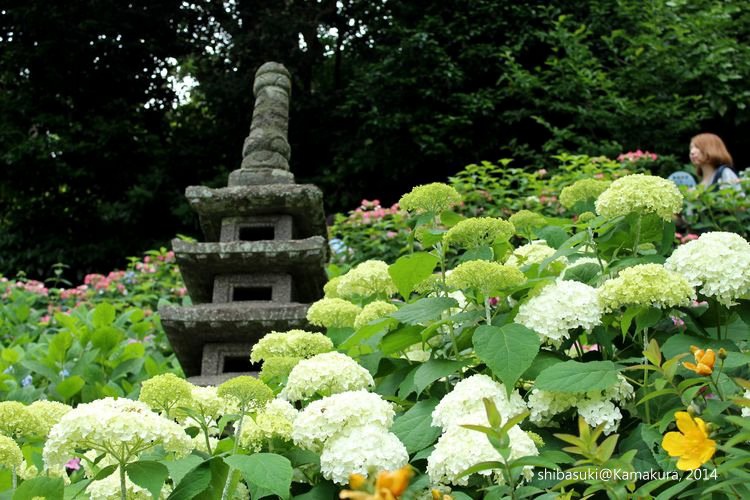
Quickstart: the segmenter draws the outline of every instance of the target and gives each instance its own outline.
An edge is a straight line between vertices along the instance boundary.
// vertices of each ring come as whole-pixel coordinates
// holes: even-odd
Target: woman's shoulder
[[[732,168],[728,166],[724,166],[722,169],[721,176],[719,182],[730,183],[734,183],[739,181],[739,177]]]

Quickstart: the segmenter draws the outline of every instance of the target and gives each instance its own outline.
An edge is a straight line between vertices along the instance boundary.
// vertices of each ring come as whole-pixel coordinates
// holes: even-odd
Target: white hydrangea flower
[[[91,500],[121,500],[121,495],[120,472],[118,467],[112,474],[103,479],[91,482],[87,488],[86,492]],[[152,495],[148,490],[139,486],[132,482],[126,472],[126,498],[129,500],[152,500]]]
[[[482,374],[477,374],[464,379],[457,383],[451,392],[445,395],[432,413],[432,424],[445,430],[451,426],[464,424],[466,416],[479,413],[484,414],[485,410],[483,399],[488,398],[494,402],[504,422],[526,410],[526,405],[517,390],[512,391],[510,398],[507,396],[505,386]]]
[[[432,482],[457,485],[467,485],[469,480],[470,476],[458,477],[465,470],[481,462],[488,461],[503,461],[501,455],[494,448],[485,434],[456,425],[447,429],[438,441],[432,453],[428,458],[427,472]],[[508,432],[511,451],[509,459],[513,460],[525,456],[535,456],[539,454],[534,441],[516,424]],[[477,414],[466,416],[466,420],[481,425],[487,425],[486,417]],[[499,478],[499,470],[484,470],[477,474],[488,476],[494,473]]]
[[[367,476],[369,470],[397,470],[407,464],[409,458],[406,448],[395,435],[379,424],[370,424],[356,427],[346,427],[329,439],[326,443],[320,456],[321,471],[324,477],[338,484],[346,484],[349,480],[350,474],[355,473]]]
[[[577,397],[575,393],[560,393],[541,390],[535,388],[530,393],[528,399],[528,406],[530,413],[529,420],[535,424],[547,425],[554,416],[567,410],[575,406],[577,401]]]
[[[598,390],[581,393],[572,393],[554,392],[532,389],[528,399],[528,405],[530,412],[530,421],[538,425],[548,425],[554,416],[575,407],[579,413],[588,424],[594,427],[602,423],[606,423],[604,431],[606,435],[616,430],[622,417],[621,411],[614,403],[626,403],[634,397],[634,389],[624,376],[618,373],[618,382],[606,390]]]
[[[311,403],[299,413],[293,423],[292,438],[298,446],[319,453],[324,443],[336,433],[348,427],[358,427],[366,425],[377,425],[387,430],[392,424],[395,413],[391,403],[382,399],[379,395],[360,390],[356,391],[340,393]]]
[[[584,419],[589,426],[596,427],[601,424],[605,424],[603,432],[608,435],[616,430],[622,417],[621,410],[610,401],[602,399],[587,399],[577,403],[578,414]]]
[[[744,406],[743,406],[741,410],[741,415],[744,417],[750,417],[750,407]],[[750,390],[746,390],[743,397],[746,399],[750,399]]]
[[[212,453],[216,448],[219,442],[217,438],[209,436],[207,445],[206,436],[201,432],[192,438],[194,449],[205,453],[209,453],[208,444],[211,448]]]
[[[79,449],[122,450],[124,444],[131,444],[135,442],[148,443],[152,446],[160,445],[168,452],[173,452],[179,457],[189,454],[193,450],[192,440],[180,425],[155,413],[144,403],[123,398],[118,399],[106,398],[81,405],[70,411],[51,429],[43,451],[43,456],[46,467],[50,468],[65,464]],[[138,457],[122,456],[121,460],[133,460]]]
[[[750,292],[750,243],[737,234],[728,232],[710,232],[702,235],[697,239],[678,247],[666,261],[663,267],[680,274],[694,287],[704,296],[713,297],[722,304],[728,306],[733,305],[736,299]]]
[[[320,354],[306,360],[301,361],[294,367],[289,375],[287,384],[279,396],[289,401],[309,400],[316,396],[328,396],[338,393],[363,389],[373,386],[374,380],[368,371],[353,359],[339,352],[330,352]]]
[[[600,324],[602,312],[596,289],[586,284],[574,281],[559,281],[543,288],[539,294],[530,298],[527,302],[520,306],[515,322],[535,331],[543,342],[558,346],[569,337],[569,332],[574,329],[580,327],[587,331]]]

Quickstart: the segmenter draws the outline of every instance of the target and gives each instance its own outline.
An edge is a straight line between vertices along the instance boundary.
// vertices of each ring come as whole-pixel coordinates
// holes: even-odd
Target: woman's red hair
[[[715,168],[724,165],[733,166],[733,160],[724,143],[720,137],[711,133],[702,133],[695,136],[691,139],[691,143],[697,147],[706,157],[706,162]]]

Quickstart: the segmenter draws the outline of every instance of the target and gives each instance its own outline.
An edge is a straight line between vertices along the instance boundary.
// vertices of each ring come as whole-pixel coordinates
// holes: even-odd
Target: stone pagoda
[[[249,362],[250,348],[268,332],[307,327],[306,314],[309,304],[322,297],[328,251],[322,193],[315,185],[297,185],[289,169],[290,147],[287,138],[291,77],[283,65],[270,62],[260,67],[256,73],[253,90],[256,99],[250,132],[244,143],[240,168],[230,173],[227,187],[215,189],[202,186],[191,186],[186,189],[186,196],[193,210],[197,213],[206,242],[195,243],[174,239],[171,244],[193,305],[188,307],[165,306],[159,309],[162,324],[185,373],[194,384],[213,385],[239,374],[257,371]]]

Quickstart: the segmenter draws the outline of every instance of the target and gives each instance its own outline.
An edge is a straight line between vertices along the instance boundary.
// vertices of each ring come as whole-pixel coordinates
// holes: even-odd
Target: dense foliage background
[[[195,184],[224,185],[227,173],[239,166],[241,143],[248,130],[252,106],[251,80],[257,67],[268,59],[285,63],[294,77],[291,119],[292,168],[299,182],[316,182],[327,195],[328,212],[349,209],[362,198],[380,198],[387,206],[412,184],[446,178],[468,162],[513,156],[518,166],[547,167],[549,153],[565,150],[591,155],[614,154],[640,148],[685,158],[689,136],[706,129],[723,135],[741,168],[750,160],[744,140],[750,130],[745,104],[750,96],[750,14],[744,2],[597,0],[587,2],[483,0],[463,2],[329,0],[321,1],[130,1],[66,2],[51,9],[48,2],[14,0],[0,8],[0,144],[0,273],[45,276],[56,261],[70,264],[70,276],[122,265],[121,257],[163,244],[178,232],[199,236],[196,222],[182,197],[185,186]],[[188,75],[199,84],[179,100],[174,85]]]

